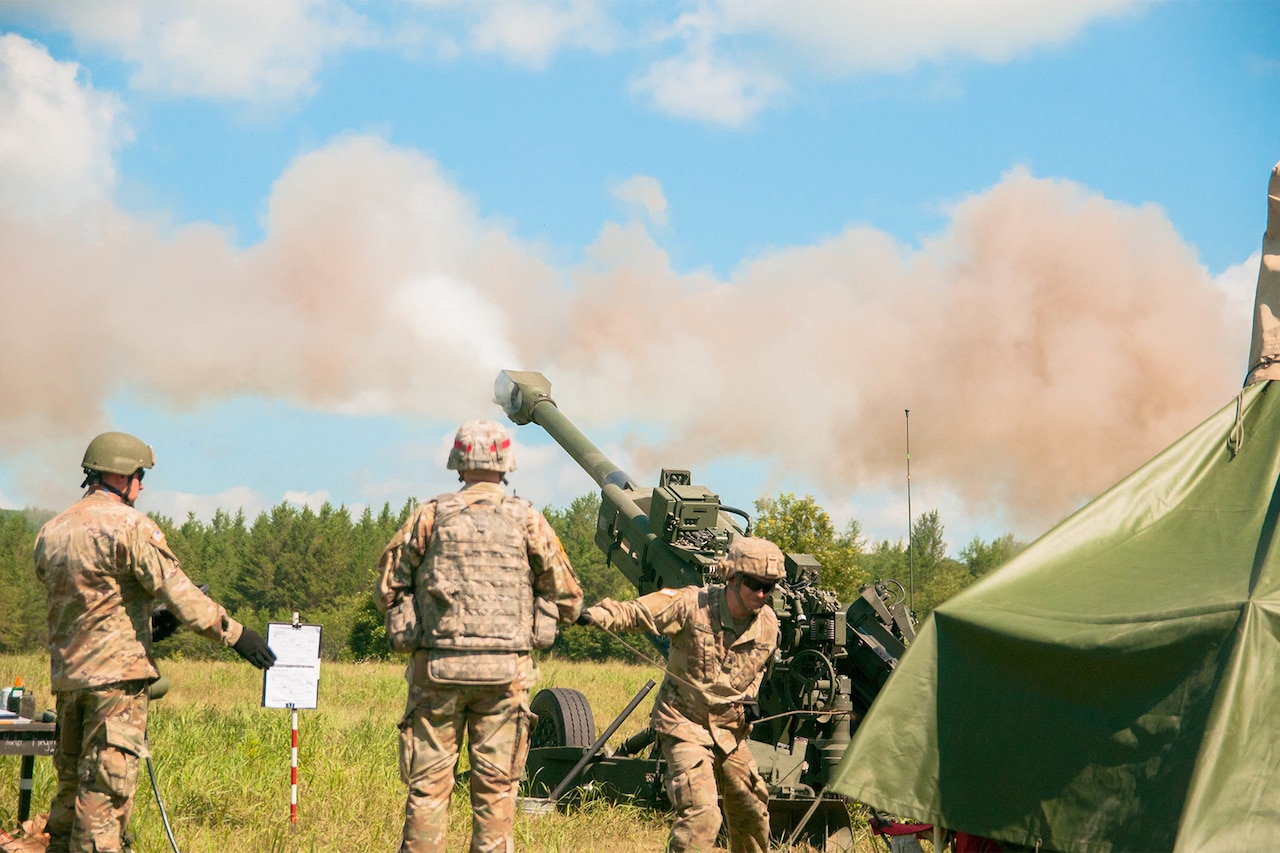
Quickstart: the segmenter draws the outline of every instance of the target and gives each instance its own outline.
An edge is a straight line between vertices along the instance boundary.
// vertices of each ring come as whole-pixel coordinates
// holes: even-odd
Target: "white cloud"
[[[1071,3],[1029,2],[1022,0],[866,0],[808,0],[798,3],[787,0],[712,0],[699,19],[715,36],[763,35],[833,73],[906,70],[922,61],[950,56],[973,56],[989,62],[1005,62],[1037,46],[1065,42],[1093,20],[1121,14],[1144,5],[1146,0],[1080,0]]]
[[[1228,326],[1240,330],[1239,359],[1242,381],[1247,370],[1250,336],[1252,327],[1254,306],[1261,263],[1261,249],[1244,261],[1228,268],[1214,277],[1214,281],[1226,295],[1226,315]]]
[[[154,512],[168,517],[180,524],[192,513],[202,522],[208,523],[218,509],[238,508],[243,510],[247,525],[251,525],[258,514],[267,509],[266,499],[262,494],[248,486],[236,486],[218,493],[205,495],[185,492],[145,490],[138,502],[138,509],[144,512]]]
[[[531,2],[527,0],[503,0],[499,2],[477,3],[467,0],[464,7],[482,16],[470,29],[471,44],[480,52],[502,55],[514,63],[542,69],[556,52],[566,47],[579,47],[600,50],[607,50],[613,41],[612,26],[595,0],[561,0],[557,2]]]
[[[631,82],[631,92],[649,97],[661,111],[678,117],[702,120],[731,127],[739,127],[768,105],[775,96],[786,88],[783,79],[770,73],[755,71],[708,53],[693,53],[656,62]]]
[[[626,47],[644,65],[632,77],[630,89],[667,114],[738,128],[789,90],[791,77],[812,71],[836,76],[868,72],[901,72],[927,61],[963,56],[1001,63],[1041,46],[1065,42],[1093,21],[1142,9],[1151,0],[1080,0],[1070,3],[980,0],[957,4],[954,0],[696,0],[631,7],[613,17],[601,0],[421,0],[417,3],[365,6],[370,21],[351,0],[167,0],[121,0],[93,3],[10,1],[0,12],[34,15],[71,34],[82,46],[109,53],[135,68],[131,81],[136,88],[170,95],[269,103],[310,93],[324,59],[353,47],[402,50],[426,47],[447,62],[471,52],[499,56],[516,65],[541,70],[560,51],[579,48],[607,54]]]
[[[1232,319],[1242,319],[1248,324],[1255,299],[1261,260],[1261,248],[1243,261],[1227,268],[1214,277],[1214,282],[1226,293]]]
[[[324,56],[344,47],[372,39],[364,19],[338,0],[219,0],[213,3],[202,0],[115,0],[111,2],[31,4],[36,13],[69,32],[82,46],[110,52],[136,68],[130,83],[140,89],[174,95],[270,102],[308,92]]]
[[[283,496],[283,502],[300,507],[308,507],[314,511],[318,511],[331,497],[330,491],[321,489],[312,492],[298,491],[286,491]]]
[[[788,87],[786,80],[797,72],[814,71],[834,76],[871,72],[904,72],[924,61],[971,56],[989,62],[1005,62],[1040,46],[1065,42],[1093,20],[1119,15],[1146,5],[1148,0],[1083,0],[1071,3],[1029,2],[1022,0],[973,0],[961,4],[951,0],[823,0],[707,0],[679,17],[658,36],[660,41],[677,44],[679,55],[655,61],[635,79],[632,91],[649,96],[658,108],[673,115],[737,127],[774,102]]]
[[[659,225],[667,225],[668,204],[660,181],[651,176],[637,175],[618,183],[613,189],[614,196],[621,201],[641,208],[652,222]]]
[[[79,78],[79,66],[73,62],[59,62],[52,59],[44,47],[13,34],[0,35],[0,165],[0,207],[22,219],[62,217],[108,198],[115,183],[114,146],[130,135],[120,119],[121,105],[115,94],[99,92]]]

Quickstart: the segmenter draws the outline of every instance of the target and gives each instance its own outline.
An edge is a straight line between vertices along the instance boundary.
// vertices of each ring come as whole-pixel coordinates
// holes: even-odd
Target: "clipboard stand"
[[[277,658],[276,663],[264,672],[262,706],[269,708],[287,708],[291,713],[290,824],[296,827],[297,817],[298,722],[298,709],[313,709],[317,707],[321,659],[320,654],[321,626],[301,623],[298,612],[293,612],[291,623],[268,623],[267,643]]]

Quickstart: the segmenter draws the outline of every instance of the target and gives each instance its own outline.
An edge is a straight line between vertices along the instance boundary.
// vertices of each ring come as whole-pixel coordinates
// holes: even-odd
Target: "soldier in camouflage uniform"
[[[751,729],[747,708],[753,708],[765,668],[779,644],[778,618],[769,603],[775,583],[786,575],[779,547],[761,538],[736,538],[719,565],[727,585],[660,590],[631,601],[617,602],[607,599],[585,610],[578,621],[611,631],[641,631],[670,637],[667,673],[652,711],[651,722],[667,765],[667,789],[677,816],[669,837],[669,851],[711,851],[722,821],[716,790],[722,796],[731,850],[735,853],[764,853],[769,850],[768,790],[746,742]]]
[[[150,447],[132,435],[112,432],[97,436],[88,446],[82,463],[87,491],[81,500],[41,527],[34,550],[36,572],[48,592],[48,638],[51,661],[51,688],[57,699],[56,789],[47,825],[50,853],[114,853],[127,849],[126,832],[141,761],[148,755],[145,739],[149,685],[160,677],[151,657],[153,603],[159,598],[173,618],[205,636],[233,647],[243,657],[262,669],[275,661],[262,636],[229,618],[224,609],[205,596],[184,574],[157,524],[132,506],[142,489],[143,474],[156,461]]]
[[[557,624],[571,624],[581,611],[582,591],[559,540],[545,517],[527,501],[504,494],[505,474],[516,468],[509,436],[500,424],[478,419],[459,428],[446,467],[458,471],[463,488],[419,505],[384,550],[375,595],[376,606],[387,614],[388,635],[394,649],[412,652],[407,670],[408,700],[400,726],[400,772],[409,788],[401,853],[433,853],[444,850],[450,799],[461,738],[467,734],[471,767],[472,853],[510,853],[518,782],[524,768],[530,727],[529,690],[539,676],[529,651],[551,645]]]

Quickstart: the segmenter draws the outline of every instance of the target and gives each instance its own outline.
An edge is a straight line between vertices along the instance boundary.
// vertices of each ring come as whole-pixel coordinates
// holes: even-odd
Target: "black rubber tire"
[[[584,694],[576,690],[568,688],[552,688],[539,691],[532,700],[530,707],[533,713],[539,716],[538,722],[531,735],[530,742],[531,747],[556,747],[561,746],[590,747],[597,737],[594,719],[589,703]]]

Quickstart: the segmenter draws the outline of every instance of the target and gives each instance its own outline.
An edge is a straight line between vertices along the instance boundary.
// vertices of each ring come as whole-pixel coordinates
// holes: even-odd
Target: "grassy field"
[[[397,774],[396,724],[403,711],[405,688],[402,663],[323,664],[318,709],[299,711],[298,824],[289,825],[290,714],[287,710],[261,708],[261,675],[246,664],[166,661],[161,668],[173,684],[168,696],[152,705],[147,734],[160,789],[179,849],[186,853],[290,853],[308,851],[394,851],[399,845],[405,790]],[[525,851],[595,851],[621,853],[663,850],[671,816],[652,809],[594,801],[543,816],[519,815],[515,827],[517,849]],[[647,680],[660,674],[653,667],[568,663],[551,660],[543,662],[541,687],[573,687],[589,697],[599,728],[614,718]],[[132,827],[140,853],[158,853],[171,849],[145,771],[138,787]],[[36,692],[39,710],[51,707],[46,656],[0,656],[0,684],[9,685],[17,675]],[[13,831],[16,825],[18,757],[0,757],[0,829]],[[469,839],[470,811],[464,788],[456,789],[450,816],[449,851],[466,851]],[[45,812],[53,792],[52,762],[42,757],[36,761],[33,815]],[[614,738],[616,742],[641,727],[649,705],[646,701]],[[858,828],[857,851],[877,850],[863,825]]]

